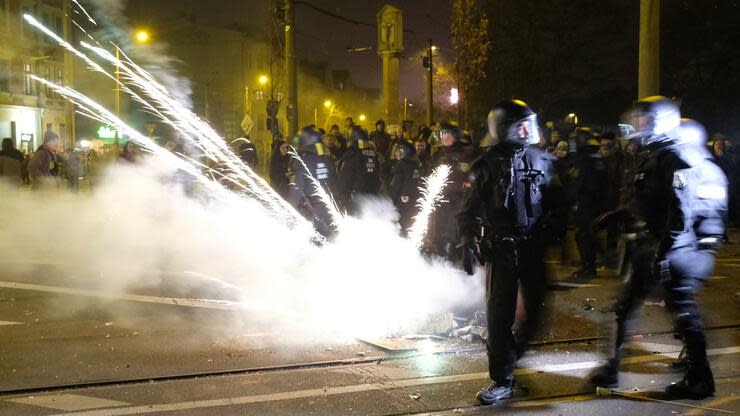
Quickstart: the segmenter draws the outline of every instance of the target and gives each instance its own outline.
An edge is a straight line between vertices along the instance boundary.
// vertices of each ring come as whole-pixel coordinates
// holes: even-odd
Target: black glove
[[[464,269],[468,275],[474,275],[475,265],[482,265],[479,249],[476,243],[472,239],[464,242],[462,246],[463,252],[463,257],[462,261]]]

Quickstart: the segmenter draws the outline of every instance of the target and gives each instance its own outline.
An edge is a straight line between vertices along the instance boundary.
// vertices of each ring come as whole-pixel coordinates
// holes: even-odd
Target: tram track
[[[298,370],[343,367],[400,360],[425,356],[429,356],[429,352],[408,352],[402,353],[350,358],[251,367],[201,372],[196,372],[172,374],[120,379],[109,379],[85,381],[77,383],[70,383],[23,388],[0,390],[0,397],[6,397],[106,387],[201,379],[262,373],[273,373],[294,371]],[[530,344],[534,348],[556,345],[561,345],[593,342],[599,340],[598,336],[536,341]],[[459,354],[480,353],[485,350],[482,346],[467,348],[458,348],[431,352],[431,354],[441,356]],[[740,328],[740,323],[729,324],[706,327],[704,331],[719,331],[736,329]],[[671,334],[672,330],[634,332],[630,335],[646,337]]]

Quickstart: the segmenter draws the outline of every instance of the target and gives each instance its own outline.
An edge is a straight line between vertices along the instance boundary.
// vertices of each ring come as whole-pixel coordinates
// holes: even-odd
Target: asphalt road
[[[672,324],[659,298],[648,299],[635,326],[620,382],[620,391],[635,394],[638,398],[596,397],[584,377],[603,359],[599,342],[595,340],[606,329],[619,279],[605,272],[587,286],[558,288],[549,294],[547,321],[535,347],[522,360],[517,371],[520,387],[512,404],[504,409],[475,406],[475,392],[487,384],[485,351],[481,343],[452,339],[418,341],[415,352],[395,353],[352,339],[295,339],[287,328],[276,330],[269,325],[241,327],[227,290],[205,285],[195,292],[181,293],[176,286],[151,286],[112,297],[77,280],[62,265],[31,261],[22,268],[8,266],[22,259],[2,259],[0,271],[0,415],[53,415],[57,414],[104,415],[160,414],[164,415],[295,414],[335,415],[452,414],[661,414],[723,414],[715,411],[681,406],[685,404],[740,412],[739,316],[740,286],[736,278],[740,265],[740,245],[729,244],[720,253],[715,274],[701,295],[713,369],[718,382],[716,396],[705,400],[664,403],[645,401],[644,397],[664,399],[658,392],[681,377],[667,366],[682,348],[670,333]],[[573,270],[552,265],[559,280]],[[730,239],[737,241],[740,233],[733,232]]]

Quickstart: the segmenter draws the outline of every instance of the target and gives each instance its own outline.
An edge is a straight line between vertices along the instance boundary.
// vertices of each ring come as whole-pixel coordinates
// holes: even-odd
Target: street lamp
[[[141,29],[143,30],[138,30],[135,35],[135,40],[139,43],[143,44],[148,43],[150,39],[150,35],[148,31]]]
[[[266,75],[263,74],[258,77],[258,81],[259,85],[264,86],[268,84],[269,82],[269,77]]]
[[[360,114],[359,116],[359,120],[361,121],[365,121],[366,119],[366,115],[364,114]]]
[[[328,100],[325,100],[323,104],[324,106],[324,107],[328,108],[332,107],[332,101],[327,99]]]

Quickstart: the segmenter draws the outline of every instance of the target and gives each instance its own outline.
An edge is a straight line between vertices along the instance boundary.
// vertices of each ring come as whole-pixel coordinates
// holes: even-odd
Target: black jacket
[[[552,210],[556,197],[552,194],[559,184],[557,177],[553,170],[554,157],[535,147],[518,148],[506,143],[499,143],[492,147],[473,164],[470,174],[462,208],[457,217],[460,237],[464,240],[478,236],[481,222],[486,227],[486,235],[491,237],[529,235],[540,230],[546,212]]]

